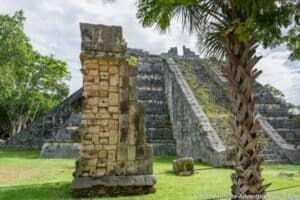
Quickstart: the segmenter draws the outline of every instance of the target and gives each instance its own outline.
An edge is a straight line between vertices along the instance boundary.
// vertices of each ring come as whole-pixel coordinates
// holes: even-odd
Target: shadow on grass
[[[0,149],[0,159],[3,158],[14,158],[31,159],[35,159],[39,158],[39,150],[26,150],[10,149]]]
[[[19,200],[23,199],[38,200],[51,200],[64,199],[62,200],[73,199],[71,198],[70,189],[70,182],[59,182],[57,183],[48,183],[42,184],[26,185],[16,186],[4,187],[0,187],[0,199],[10,199]]]

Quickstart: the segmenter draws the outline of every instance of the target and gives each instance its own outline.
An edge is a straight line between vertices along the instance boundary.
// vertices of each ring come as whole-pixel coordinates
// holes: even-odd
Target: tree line
[[[12,15],[0,15],[0,138],[5,139],[12,137],[25,128],[36,119],[42,116],[47,111],[67,97],[69,93],[69,87],[66,82],[70,79],[70,74],[66,63],[53,57],[52,55],[48,56],[44,55],[33,49],[29,39],[24,32],[24,26],[25,18],[22,10]]]

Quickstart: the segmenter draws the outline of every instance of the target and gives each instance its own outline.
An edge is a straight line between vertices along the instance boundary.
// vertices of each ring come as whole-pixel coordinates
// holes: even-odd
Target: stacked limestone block
[[[74,173],[74,180],[72,184],[72,192],[75,197],[94,196],[126,194],[140,194],[154,192],[154,186],[156,180],[152,173],[152,149],[150,145],[145,144],[144,131],[144,112],[143,105],[137,102],[137,90],[136,86],[137,72],[137,68],[129,68],[125,59],[126,45],[122,38],[122,27],[85,24],[81,24],[82,46],[81,58],[83,78],[83,94],[84,98],[82,110],[82,122],[81,157],[76,163],[76,169]]]

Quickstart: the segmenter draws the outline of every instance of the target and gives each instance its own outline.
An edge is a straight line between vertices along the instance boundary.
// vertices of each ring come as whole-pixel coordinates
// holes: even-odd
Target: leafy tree
[[[24,33],[24,24],[25,19],[22,11],[18,11],[13,16],[5,15],[0,15],[0,109],[1,131],[11,138],[35,119],[43,114],[55,105],[59,103],[62,99],[68,96],[69,88],[66,83],[70,76],[65,62],[56,59],[52,56],[44,56],[33,50],[28,37]]]
[[[263,185],[263,180],[261,176],[261,163],[264,161],[257,156],[262,148],[259,142],[259,132],[257,132],[258,123],[256,119],[255,108],[255,101],[253,97],[253,92],[255,88],[254,82],[261,72],[255,69],[256,63],[262,58],[256,55],[256,50],[258,45],[263,45],[263,47],[274,47],[287,41],[294,52],[293,58],[299,58],[299,54],[295,53],[297,49],[295,43],[299,42],[299,29],[293,28],[294,18],[296,10],[295,1],[291,0],[139,0],[137,17],[144,26],[154,26],[163,31],[169,28],[172,19],[181,19],[184,27],[190,31],[194,31],[198,32],[205,29],[204,35],[206,52],[209,56],[213,56],[228,61],[225,67],[226,75],[229,81],[232,91],[232,104],[234,116],[233,123],[234,130],[235,156],[233,160],[234,164],[235,172],[232,176],[232,199],[244,199],[245,197],[253,199],[263,199],[267,185]],[[293,29],[289,36],[284,34],[283,29]]]

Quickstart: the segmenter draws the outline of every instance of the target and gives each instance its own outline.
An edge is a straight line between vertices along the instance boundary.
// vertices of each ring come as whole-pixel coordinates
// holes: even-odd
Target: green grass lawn
[[[0,200],[17,200],[22,199],[30,200],[43,199],[47,200],[54,199],[71,199],[70,190],[70,184],[72,180],[72,172],[74,168],[74,160],[68,159],[39,159],[39,152],[32,151],[0,150]],[[193,199],[208,199],[219,195],[230,196],[230,179],[231,169],[221,168],[213,168],[212,166],[201,163],[196,163],[195,168],[200,170],[195,171],[195,175],[188,177],[177,177],[170,172],[172,167],[171,162],[174,157],[156,157],[154,164],[154,172],[157,178],[157,192],[153,194],[141,196],[115,197],[106,197],[101,199],[135,200],[139,199],[144,200],[157,200],[182,199],[186,200]],[[290,195],[291,199],[300,199],[300,165],[269,165],[264,167],[264,176],[267,183],[273,183],[267,190],[275,190],[281,188],[289,188],[284,190],[269,192],[270,197],[266,199],[288,199],[286,195]],[[291,177],[283,176],[279,173],[289,173],[293,174]]]

